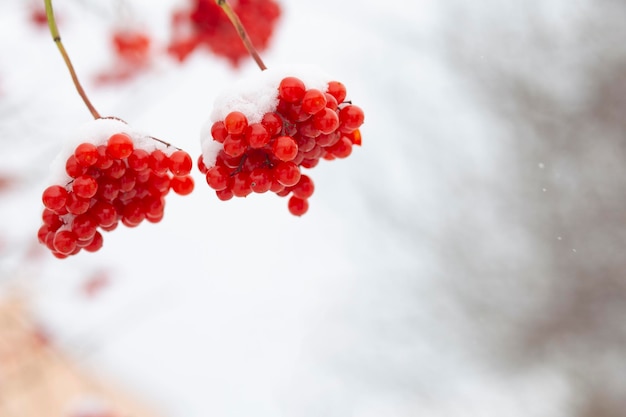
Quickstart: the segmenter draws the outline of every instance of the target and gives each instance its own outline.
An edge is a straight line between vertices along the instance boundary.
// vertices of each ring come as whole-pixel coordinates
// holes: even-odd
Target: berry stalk
[[[53,40],[57,46],[70,73],[73,82],[80,96],[94,118],[94,119],[98,119],[101,117],[88,98],[78,79],[77,75],[65,48],[62,43],[54,15],[51,0],[44,0],[45,3],[46,15],[48,23]]]
[[[267,68],[261,58],[251,41],[242,23],[237,15],[230,5],[227,0],[216,0],[216,4],[220,6],[231,22],[236,30],[244,45],[261,70],[266,70]]]

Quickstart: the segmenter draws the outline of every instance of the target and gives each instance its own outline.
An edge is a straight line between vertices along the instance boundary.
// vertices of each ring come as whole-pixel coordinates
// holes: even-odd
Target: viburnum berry
[[[309,205],[307,200],[296,196],[292,196],[289,200],[288,204],[288,208],[291,213],[296,216],[301,216],[308,211]]]
[[[274,142],[272,146],[272,152],[279,160],[284,161],[289,161],[293,160],[296,156],[298,152],[298,145],[292,137],[288,136],[280,136],[275,138]]]
[[[179,150],[172,153],[169,157],[169,168],[172,173],[176,176],[181,176],[189,174],[192,168],[193,163],[190,155],[185,152],[181,150]]]
[[[186,152],[174,149],[160,141],[129,131],[126,123],[113,119],[97,119],[84,134],[93,139],[78,144],[65,161],[65,178],[60,183],[48,187],[41,193],[44,206],[42,217],[43,225],[38,229],[37,240],[49,248],[54,256],[62,259],[85,250],[93,253],[103,246],[102,231],[113,231],[120,222],[128,227],[135,227],[145,220],[155,223],[162,220],[165,202],[164,198],[171,190],[180,195],[186,195],[192,192],[194,183],[190,175],[192,159]]]
[[[77,146],[74,152],[74,156],[78,164],[87,167],[94,165],[97,161],[99,156],[97,147],[91,143],[82,143]]]
[[[113,135],[108,139],[106,147],[107,155],[114,159],[118,160],[128,158],[131,154],[134,148],[132,138],[128,134],[122,133],[118,133]]]
[[[57,185],[53,185],[45,189],[42,196],[43,202],[46,208],[54,212],[58,211],[65,206],[67,199],[68,194],[66,189],[64,187]]]
[[[308,201],[315,189],[310,176],[302,174],[302,169],[311,169],[317,166],[320,159],[331,160],[345,158],[352,154],[353,146],[361,144],[360,126],[364,123],[364,114],[361,108],[346,100],[347,90],[343,83],[336,81],[322,82],[318,73],[308,73],[301,77],[290,74],[279,77],[267,70],[260,75],[260,79],[245,84],[245,88],[237,88],[218,97],[210,125],[211,135],[205,134],[202,139],[203,152],[197,165],[206,176],[207,185],[215,191],[218,198],[225,201],[234,197],[244,197],[252,193],[263,193],[270,191],[279,196],[289,196],[288,209],[292,214],[299,216],[307,212],[309,205]]]

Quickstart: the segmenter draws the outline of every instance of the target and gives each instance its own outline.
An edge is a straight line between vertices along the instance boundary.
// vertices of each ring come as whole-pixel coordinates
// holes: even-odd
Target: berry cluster
[[[208,138],[203,138],[203,154],[197,163],[200,171],[205,174],[208,185],[215,190],[219,199],[223,200],[271,191],[280,196],[291,196],[288,202],[288,209],[293,215],[300,216],[308,211],[308,198],[314,193],[314,184],[310,177],[301,173],[300,168],[314,168],[321,158],[329,160],[348,157],[351,153],[352,145],[361,145],[360,127],[364,120],[364,114],[361,108],[346,101],[346,87],[338,81],[326,82],[325,89],[307,88],[300,78],[289,76],[281,79],[270,98],[272,104],[259,114],[258,110],[249,117],[241,111],[233,110],[211,124],[210,133],[213,145],[207,144]],[[243,103],[240,97],[234,100],[235,105]]]
[[[111,44],[113,51],[115,60],[112,66],[104,71],[96,75],[96,82],[102,84],[125,81],[130,79],[149,68],[151,59],[151,39],[147,32],[133,28],[120,28],[114,30],[111,35]]]
[[[65,162],[65,179],[59,184],[50,186],[43,191],[42,200],[45,207],[42,214],[43,223],[38,232],[39,241],[47,246],[57,258],[64,258],[84,250],[94,252],[100,249],[103,243],[103,237],[99,230],[108,231],[114,230],[120,222],[128,227],[136,227],[144,220],[154,223],[162,220],[166,197],[170,189],[182,196],[192,192],[195,183],[189,174],[192,167],[192,159],[186,152],[179,150],[172,151],[164,146],[158,147],[156,140],[132,135],[120,129],[117,133],[105,136],[105,140],[85,141],[76,146]]]
[[[236,67],[242,59],[249,55],[238,34],[225,14],[214,0],[192,0],[192,6],[190,10],[180,11],[175,12],[172,19],[173,27],[173,38],[168,48],[168,52],[180,61],[184,61],[195,49],[201,46],[208,47],[212,52],[229,60]],[[239,0],[233,5],[233,9],[239,17],[255,47],[259,50],[267,48],[269,41],[281,12],[279,5],[272,0]]]

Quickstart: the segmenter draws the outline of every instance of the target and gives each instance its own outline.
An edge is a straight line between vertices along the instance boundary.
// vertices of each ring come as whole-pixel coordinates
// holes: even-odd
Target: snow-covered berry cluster
[[[191,0],[191,7],[187,10],[181,10],[174,13],[172,18],[173,32],[172,39],[168,48],[169,53],[182,62],[198,47],[206,47],[217,55],[227,58],[235,67],[241,60],[249,55],[238,34],[226,15],[214,0]],[[274,0],[240,0],[233,3],[233,9],[245,27],[250,39],[259,51],[266,49],[281,12],[280,6]]]
[[[62,152],[57,159],[57,171],[65,171],[62,175],[43,191],[42,198],[44,209],[42,215],[43,224],[38,231],[39,241],[47,246],[57,258],[64,258],[84,250],[91,252],[99,250],[103,242],[101,231],[113,231],[120,222],[128,227],[136,227],[144,220],[155,223],[162,219],[165,205],[165,197],[171,189],[179,195],[186,195],[192,192],[194,183],[190,175],[193,160],[186,152],[175,149],[155,139],[130,130],[127,124],[115,119],[97,119],[89,124],[77,140],[68,145],[68,152]]]
[[[203,153],[198,162],[198,168],[205,174],[208,185],[215,190],[219,199],[223,200],[271,191],[280,196],[291,196],[288,203],[289,212],[299,217],[308,211],[308,198],[313,194],[314,186],[310,177],[301,173],[301,168],[314,168],[321,158],[329,160],[348,157],[351,153],[352,145],[361,145],[360,127],[364,120],[364,114],[361,108],[346,101],[346,88],[341,82],[330,80],[316,72],[308,72],[297,77],[267,70],[257,78],[245,81],[217,99],[213,115],[203,132],[201,140]]]

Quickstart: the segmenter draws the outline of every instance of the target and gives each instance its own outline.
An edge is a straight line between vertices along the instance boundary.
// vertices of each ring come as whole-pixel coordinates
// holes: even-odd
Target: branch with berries
[[[364,121],[364,111],[348,99],[345,85],[316,69],[267,69],[237,13],[226,0],[216,0],[214,6],[221,10],[235,30],[241,44],[262,70],[257,76],[242,80],[217,96],[213,110],[201,133],[201,154],[197,159],[197,168],[205,177],[208,185],[222,201],[270,191],[281,197],[289,197],[287,206],[290,213],[298,217],[306,213],[315,188],[311,176],[301,171],[315,168],[321,159],[329,161],[349,157],[354,145],[361,145],[360,128]],[[112,231],[121,223],[128,227],[136,227],[145,220],[156,224],[163,218],[166,197],[170,190],[182,196],[193,192],[194,184],[191,174],[192,159],[188,153],[168,143],[134,130],[116,117],[101,117],[89,100],[77,77],[56,26],[51,0],[44,0],[50,32],[61,54],[79,94],[95,120],[80,131],[59,158],[57,173],[61,173],[55,183],[44,190],[42,197],[44,206],[38,238],[59,259],[84,251],[98,251],[103,245],[102,232]]]

